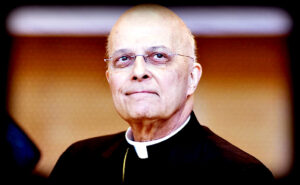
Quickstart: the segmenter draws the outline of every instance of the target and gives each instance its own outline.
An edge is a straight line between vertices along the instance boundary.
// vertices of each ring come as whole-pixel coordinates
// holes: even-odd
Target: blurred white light
[[[87,6],[79,7],[61,7],[57,6],[53,7],[41,6],[29,6],[25,7],[20,7],[12,11],[7,18],[7,28],[9,32],[14,35],[107,35],[115,22],[122,13],[130,7],[123,6],[101,6],[91,7]],[[292,21],[288,13],[281,9],[270,7],[168,7],[178,14],[195,35],[277,35],[288,34],[292,27]]]

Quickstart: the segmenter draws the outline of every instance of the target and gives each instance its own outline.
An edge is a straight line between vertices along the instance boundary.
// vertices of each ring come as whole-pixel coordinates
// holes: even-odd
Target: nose
[[[146,67],[146,63],[144,57],[142,56],[136,56],[136,59],[133,65],[132,78],[132,80],[137,81],[143,81],[151,78],[151,74],[150,73],[147,69]]]

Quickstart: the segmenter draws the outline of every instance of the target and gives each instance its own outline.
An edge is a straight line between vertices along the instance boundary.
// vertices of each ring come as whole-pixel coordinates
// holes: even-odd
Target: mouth
[[[148,95],[146,94],[152,95],[150,94],[159,96],[157,92],[153,91],[150,91],[144,90],[142,91],[130,91],[125,93],[126,96],[135,95],[139,94],[143,94]]]

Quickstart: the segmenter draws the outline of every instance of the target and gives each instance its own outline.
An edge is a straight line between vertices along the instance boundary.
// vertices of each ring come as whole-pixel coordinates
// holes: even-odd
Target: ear
[[[110,83],[110,77],[109,79],[110,75],[109,77],[109,72],[110,71],[106,70],[105,74],[106,76],[106,80],[107,78],[108,83]]]
[[[188,86],[187,96],[192,95],[195,91],[197,87],[199,82],[202,75],[202,67],[199,63],[195,62],[194,61],[192,68],[192,70],[190,71],[188,83],[189,83]]]

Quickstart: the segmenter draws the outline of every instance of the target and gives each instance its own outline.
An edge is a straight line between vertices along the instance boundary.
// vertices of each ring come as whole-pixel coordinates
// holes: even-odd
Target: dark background
[[[70,6],[93,5],[134,5],[144,3],[155,3],[167,6],[191,6],[195,5],[200,6],[210,6],[214,7],[219,6],[256,6],[277,7],[282,9],[289,13],[293,21],[293,27],[291,33],[288,37],[288,44],[291,63],[292,86],[293,100],[293,107],[294,115],[293,113],[294,131],[294,165],[289,175],[279,180],[277,184],[297,184],[298,182],[297,174],[299,166],[298,154],[299,136],[298,138],[299,127],[297,123],[299,119],[299,111],[298,84],[298,71],[299,47],[297,46],[299,25],[298,13],[300,10],[295,1],[291,2],[287,1],[256,0],[246,1],[229,0],[225,1],[217,0],[204,1],[194,0],[187,0],[179,1],[163,0],[157,1],[133,0],[113,1],[115,2],[107,1],[103,2],[100,0],[97,1],[93,0],[75,0],[71,1],[63,0],[45,0],[41,1],[35,0],[11,0],[9,1],[2,1],[0,5],[0,49],[1,53],[0,68],[0,97],[1,109],[0,107],[1,124],[6,121],[6,97],[7,75],[11,43],[11,38],[6,30],[6,18],[10,11],[20,6],[33,5],[61,5]]]

